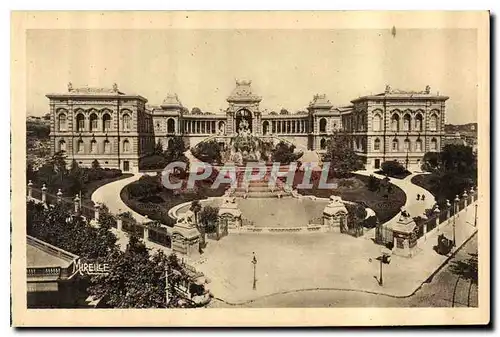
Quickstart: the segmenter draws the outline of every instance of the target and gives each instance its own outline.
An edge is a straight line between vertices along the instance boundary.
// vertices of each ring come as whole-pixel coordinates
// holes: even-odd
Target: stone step
[[[264,192],[268,191],[271,192],[271,189],[266,185],[264,186],[249,186],[248,191],[251,192]],[[235,189],[236,192],[245,192],[245,187],[241,186],[240,186]],[[275,191],[280,190],[283,188],[277,187],[276,186]]]
[[[248,198],[277,198],[278,196],[278,191],[273,192],[267,191],[269,192],[249,192],[247,195]],[[237,191],[233,193],[235,197],[244,197],[246,193]],[[290,195],[284,192],[281,193],[282,197],[286,197]]]

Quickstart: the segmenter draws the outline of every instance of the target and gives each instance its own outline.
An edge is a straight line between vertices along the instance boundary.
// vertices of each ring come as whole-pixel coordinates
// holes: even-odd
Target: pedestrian
[[[425,199],[425,195],[423,194],[421,198],[422,201],[426,200]]]
[[[420,200],[420,194],[417,194],[417,201]]]

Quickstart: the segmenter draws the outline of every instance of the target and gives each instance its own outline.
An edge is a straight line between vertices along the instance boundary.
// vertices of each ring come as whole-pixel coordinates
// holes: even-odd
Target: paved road
[[[356,292],[323,290],[324,291],[309,291],[270,296],[238,307],[270,308],[275,307],[451,307],[453,302],[453,293],[458,276],[452,272],[451,267],[455,261],[466,260],[470,257],[469,253],[477,253],[477,235],[474,235],[441,270],[436,273],[430,283],[424,285],[412,296],[405,298],[400,298]],[[455,306],[467,307],[469,283],[461,279],[458,283],[455,296]],[[472,285],[469,306],[477,306],[478,300],[477,285]],[[225,307],[235,307],[215,300],[211,303],[210,307],[220,308]]]

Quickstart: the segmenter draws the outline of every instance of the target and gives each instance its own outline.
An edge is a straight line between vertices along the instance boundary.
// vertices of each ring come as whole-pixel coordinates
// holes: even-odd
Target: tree
[[[222,160],[222,156],[220,146],[217,141],[213,140],[202,142],[195,147],[191,150],[192,154],[198,159],[204,162],[211,163],[220,163]]]
[[[477,171],[477,159],[473,152],[471,147],[463,145],[448,144],[444,146],[443,150],[440,155],[441,164],[444,171],[449,172],[454,172],[471,178],[475,178]]]
[[[163,146],[160,141],[158,141],[155,146],[154,151],[154,155],[159,155],[159,156],[163,155]]]
[[[201,109],[197,107],[193,107],[191,111],[191,114],[197,115],[201,115],[202,113]]]
[[[195,216],[195,222],[198,227],[198,213],[201,211],[202,207],[199,201],[200,200],[195,200],[191,202],[190,209],[194,214]]]
[[[100,163],[99,163],[97,159],[94,159],[91,165],[91,168],[95,170],[97,170],[101,169]]]
[[[423,157],[422,162],[421,168],[424,172],[425,171],[433,172],[439,169],[440,163],[440,154],[436,152],[426,152]]]
[[[169,163],[179,161],[183,162],[187,164],[189,162],[187,158],[184,153],[188,150],[187,149],[185,143],[182,137],[180,136],[173,136],[175,137],[171,138],[171,142],[169,148],[165,151],[164,156],[168,164]]]
[[[81,258],[93,260],[103,260],[111,253],[117,249],[116,242],[117,238],[108,230],[104,228],[96,228],[91,226],[85,219],[80,216],[72,215],[68,205],[64,203],[54,205],[46,209],[32,202],[27,202],[27,233],[43,241],[80,256]]]
[[[271,151],[271,157],[274,162],[278,162],[282,164],[287,165],[298,160],[304,154],[300,151],[295,153],[295,145],[287,143],[281,140]]]
[[[157,308],[174,307],[177,302],[172,300],[181,296],[177,291],[177,284],[189,279],[188,275],[174,254],[168,256],[159,250],[152,254],[137,237],[131,236],[125,252],[115,252],[108,260],[111,269],[110,273],[93,277],[89,292],[97,298],[102,298],[110,308]],[[166,272],[168,273],[170,303],[166,303]]]
[[[344,133],[336,132],[333,136],[328,144],[326,152],[322,161],[330,163],[330,169],[337,178],[349,177],[353,171],[364,169],[364,165],[362,159],[354,151],[351,146],[351,137]]]
[[[205,206],[199,213],[199,219],[198,228],[202,236],[202,246],[205,247],[206,245],[206,239],[205,237],[206,233],[212,233],[216,231],[216,224],[218,220],[218,216],[219,208],[210,206]]]
[[[373,191],[371,192],[378,191],[380,188],[380,181],[381,180],[377,179],[373,174],[369,176],[367,186],[368,190]]]
[[[394,177],[395,175],[396,177],[404,174],[407,172],[406,168],[400,163],[397,161],[386,161],[382,163],[381,168],[384,174]]]

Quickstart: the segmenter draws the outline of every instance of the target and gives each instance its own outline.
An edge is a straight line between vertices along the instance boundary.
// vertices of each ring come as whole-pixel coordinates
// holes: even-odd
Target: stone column
[[[62,194],[63,194],[61,190],[62,189],[58,189],[58,191],[56,195],[57,197],[57,203],[60,203],[62,200]]]
[[[94,219],[97,221],[99,221],[100,209],[100,205],[96,202],[94,202]]]
[[[468,195],[466,191],[465,190],[463,194],[464,202],[464,208],[466,208],[468,204]]]
[[[44,183],[41,190],[42,194],[41,196],[42,200],[42,203],[46,203],[46,198],[47,188],[45,184]]]
[[[447,199],[446,198],[446,203],[447,219],[449,219],[451,215],[451,204],[449,200]]]
[[[475,200],[475,194],[474,187],[471,187],[469,195],[471,196],[471,202],[472,204]]]
[[[27,187],[28,199],[32,199],[32,190],[33,184],[31,180],[29,180]]]
[[[80,204],[80,199],[77,193],[74,199],[74,212],[77,213],[79,212]]]
[[[439,217],[441,212],[438,205],[436,205],[436,208],[434,210],[435,218],[435,222],[438,233],[439,231]]]
[[[146,214],[145,217],[145,221],[143,223],[143,229],[144,237],[143,239],[145,243],[149,241],[149,229],[147,225],[150,221],[148,216]]]
[[[122,218],[120,215],[116,217],[117,226],[117,230],[120,231],[122,231]]]
[[[455,212],[457,219],[459,216],[459,203],[460,199],[458,195],[456,195],[455,200]]]

